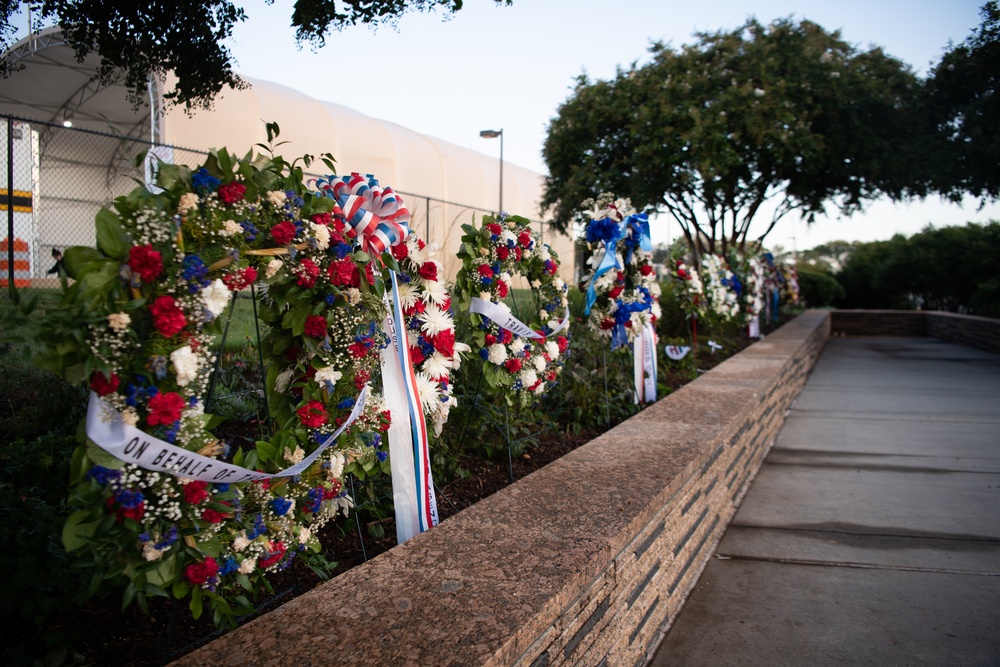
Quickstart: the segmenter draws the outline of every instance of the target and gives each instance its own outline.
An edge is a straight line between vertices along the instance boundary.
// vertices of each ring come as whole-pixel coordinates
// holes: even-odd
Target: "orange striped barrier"
[[[19,287],[27,287],[31,286],[30,253],[29,243],[15,237],[13,244],[13,254],[14,286]],[[9,237],[0,241],[0,287],[8,286],[9,266]]]

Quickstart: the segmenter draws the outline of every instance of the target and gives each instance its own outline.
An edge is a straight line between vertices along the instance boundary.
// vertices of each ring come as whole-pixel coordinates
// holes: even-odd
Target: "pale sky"
[[[278,82],[323,101],[330,101],[491,156],[499,156],[499,140],[479,138],[479,130],[504,128],[504,160],[546,174],[541,152],[548,123],[571,91],[576,76],[584,72],[592,79],[613,77],[616,67],[645,61],[648,45],[657,39],[677,46],[694,41],[693,32],[735,28],[751,14],[764,24],[778,18],[808,19],[831,31],[839,30],[846,41],[863,49],[875,44],[912,66],[921,76],[940,58],[949,42],[961,43],[980,22],[979,8],[986,0],[841,0],[820,2],[709,0],[615,0],[514,0],[513,7],[497,6],[490,0],[466,0],[464,8],[443,22],[441,13],[405,15],[396,29],[355,27],[331,35],[323,49],[296,48],[290,23],[292,0],[235,2],[246,9],[249,20],[237,28],[230,46],[238,62],[237,70],[253,78]],[[1000,205],[992,203],[979,212],[974,200],[961,207],[934,199],[898,205],[880,201],[848,220],[822,219],[810,227],[788,215],[768,237],[767,244],[805,249],[836,238],[867,241],[888,238],[897,232],[912,234],[929,223],[939,226],[1000,219]],[[677,235],[676,223],[671,230],[666,216],[660,216],[652,230],[655,243]]]

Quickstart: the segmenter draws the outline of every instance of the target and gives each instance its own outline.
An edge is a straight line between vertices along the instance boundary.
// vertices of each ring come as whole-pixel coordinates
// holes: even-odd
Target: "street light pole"
[[[500,138],[500,152],[499,173],[500,177],[499,186],[499,191],[498,214],[503,211],[502,201],[503,191],[503,128],[499,130],[483,130],[479,133],[482,138]]]

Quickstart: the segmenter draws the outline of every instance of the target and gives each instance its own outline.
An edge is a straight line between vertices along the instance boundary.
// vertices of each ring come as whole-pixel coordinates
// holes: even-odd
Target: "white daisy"
[[[424,280],[422,282],[424,290],[424,297],[432,303],[439,304],[443,303],[449,299],[449,294],[446,284],[442,281],[430,281]]]
[[[421,366],[422,371],[426,373],[429,377],[434,378],[443,377],[448,375],[450,368],[453,364],[452,360],[438,352],[434,352],[433,354],[425,359]]]
[[[440,385],[423,372],[416,372],[416,379],[418,391],[423,409],[426,412],[437,409],[437,404],[441,402],[439,393]]]
[[[409,283],[405,283],[400,281],[397,286],[401,307],[405,309],[412,308],[416,303],[419,297],[419,294],[416,286],[413,282]]]
[[[419,314],[417,318],[421,323],[421,330],[430,335],[437,335],[443,331],[453,329],[454,327],[454,322],[451,316],[447,312],[433,304],[427,306],[424,313]]]

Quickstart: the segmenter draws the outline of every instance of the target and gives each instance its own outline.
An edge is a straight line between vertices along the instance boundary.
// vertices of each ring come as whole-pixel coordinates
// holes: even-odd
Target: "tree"
[[[126,0],[44,0],[39,11],[34,15],[33,30],[49,23],[58,23],[79,60],[94,52],[102,57],[98,75],[106,84],[124,73],[124,83],[131,90],[130,99],[137,107],[145,101],[148,76],[163,77],[170,70],[177,78],[176,88],[164,96],[169,102],[189,108],[210,106],[214,98],[224,87],[245,88],[247,84],[234,73],[232,54],[223,42],[231,36],[234,27],[247,18],[243,9],[229,0],[149,0],[145,3]],[[450,14],[462,8],[462,0],[296,0],[291,20],[298,41],[322,48],[330,31],[360,24],[374,26],[394,23],[403,13],[441,9]],[[3,0],[0,4],[0,53],[7,54],[15,32],[11,20],[23,3],[13,0]],[[18,66],[0,56],[0,77],[7,77]],[[512,0],[493,0],[498,4],[512,4]]]
[[[1000,317],[1000,302],[996,298],[1000,290],[1000,223],[992,222],[985,225],[969,224],[963,227],[953,226],[936,229],[930,226],[909,238],[896,234],[891,240],[858,244],[836,277],[845,289],[846,295],[837,305],[852,308],[917,308],[974,313]]]
[[[943,154],[934,187],[952,200],[959,201],[964,193],[970,193],[984,200],[1000,198],[1000,137],[997,132],[1000,122],[1000,9],[996,0],[992,0],[981,8],[982,22],[965,42],[950,49],[931,73],[927,86],[930,105],[939,140],[943,145]]]
[[[774,208],[760,241],[781,217],[795,211],[810,221],[830,203],[846,215],[859,210],[865,201],[884,194],[894,198],[924,194],[914,154],[918,149],[916,116],[919,81],[907,66],[876,49],[860,52],[814,23],[779,20],[766,27],[752,19],[732,32],[702,33],[695,44],[676,50],[658,43],[651,48],[651,62],[619,71],[612,80],[591,82],[584,75],[551,122],[543,154],[549,169],[542,206],[554,213],[556,227],[566,230],[574,219],[580,202],[605,190],[630,197],[634,206],[666,212],[678,221],[689,244],[698,251],[725,252],[730,245],[745,249],[751,223],[769,201]]]

